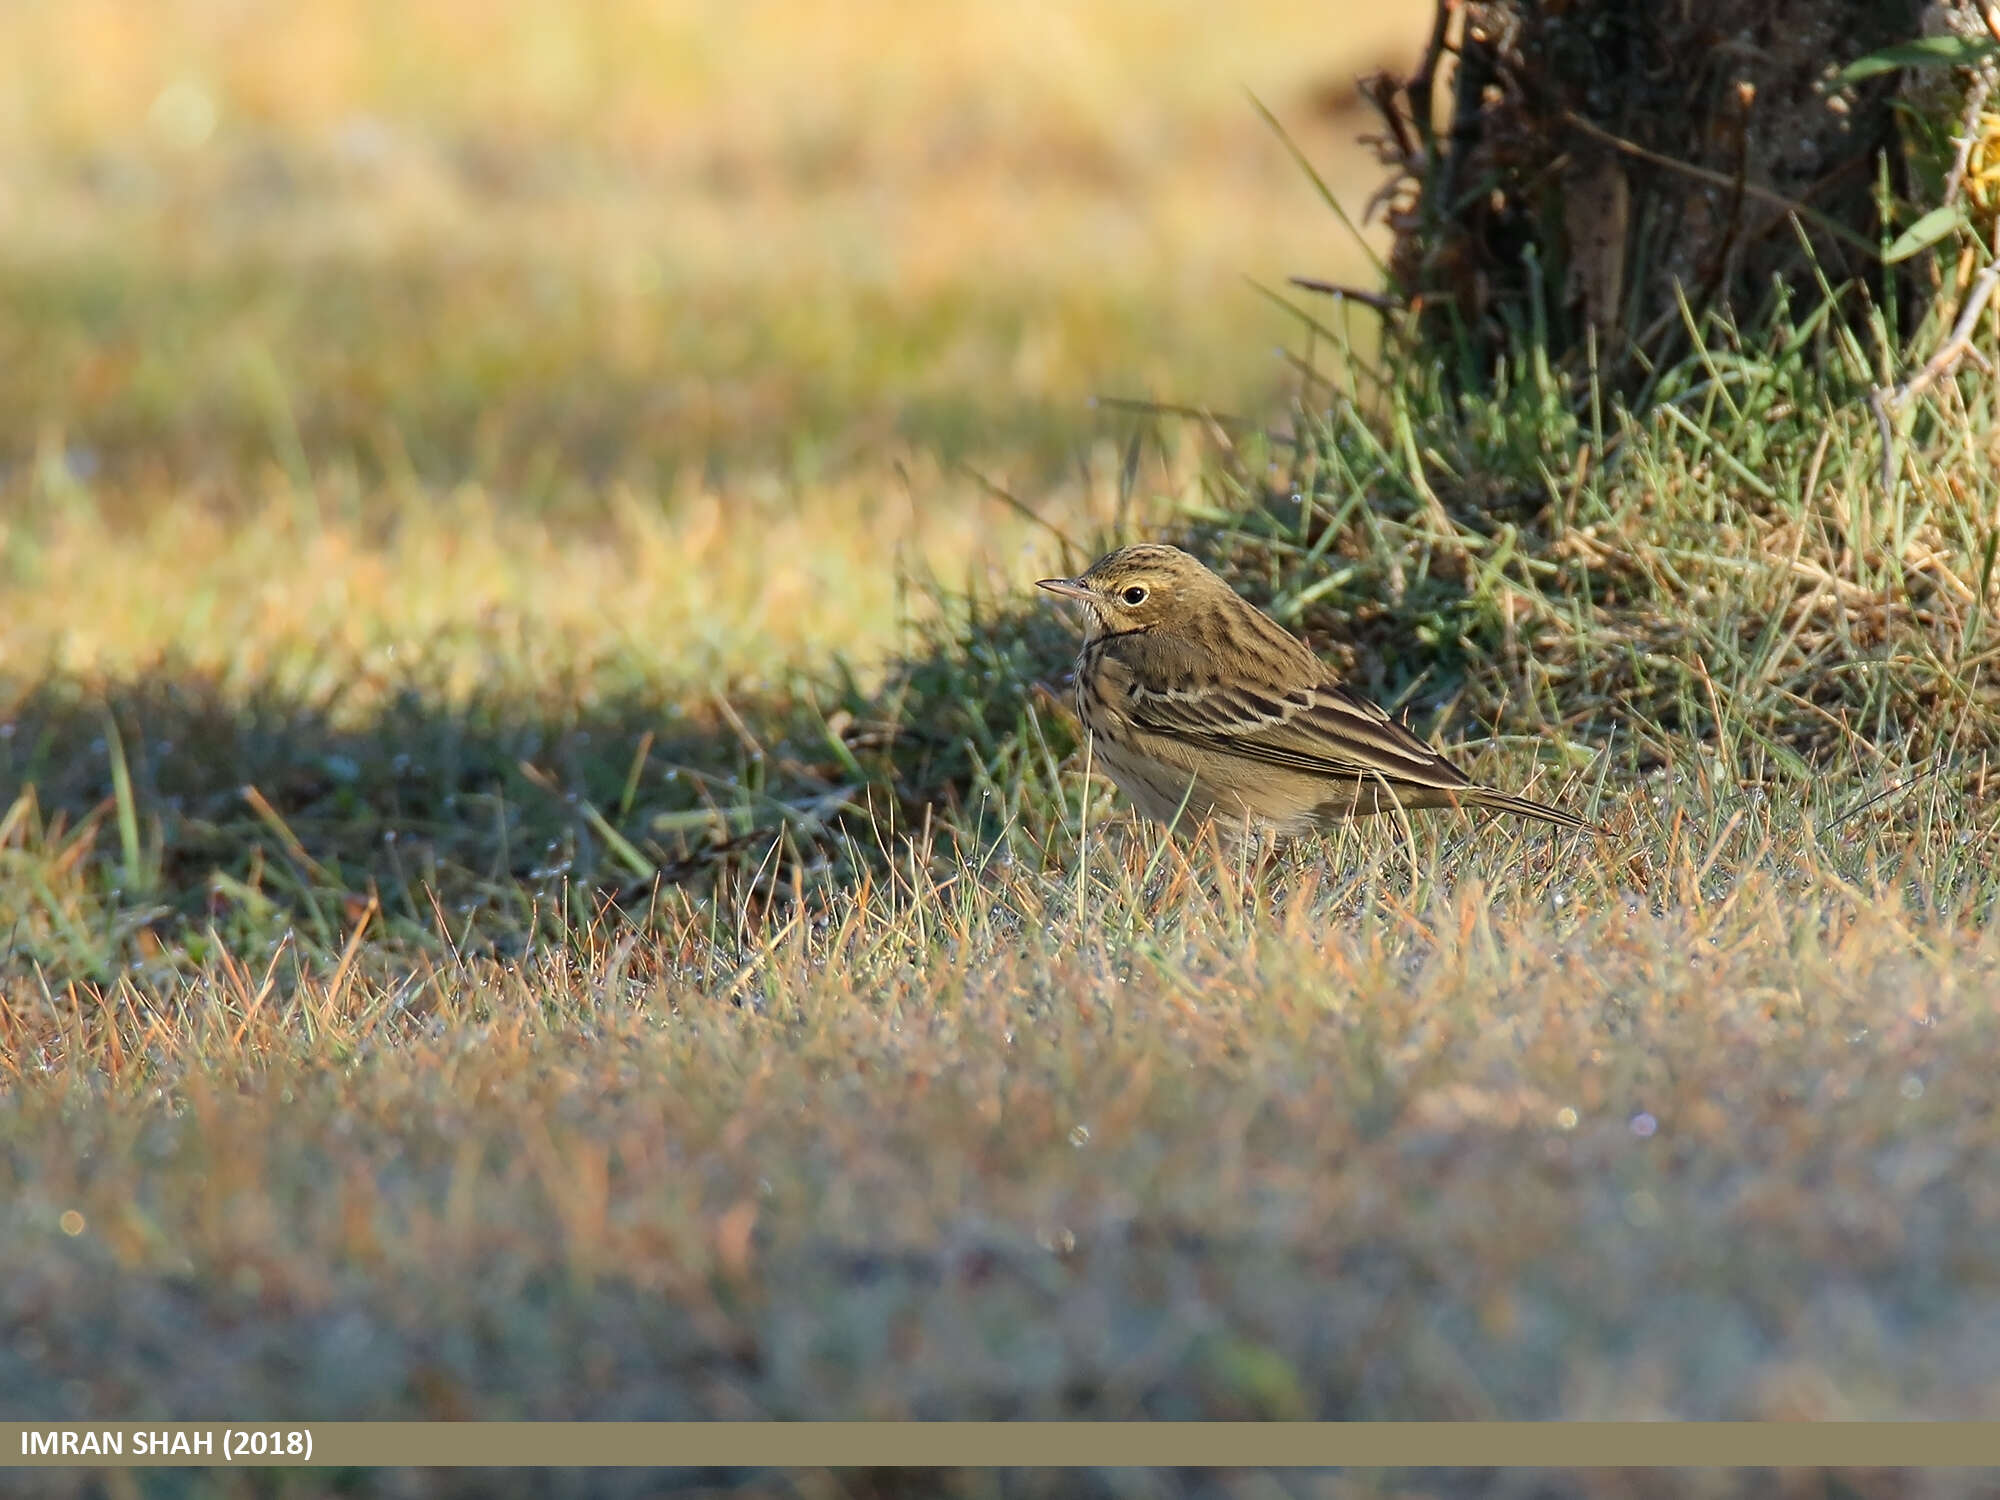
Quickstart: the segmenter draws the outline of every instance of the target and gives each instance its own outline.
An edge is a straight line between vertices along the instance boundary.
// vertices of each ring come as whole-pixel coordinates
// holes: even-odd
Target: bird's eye
[[[1143,603],[1148,596],[1148,591],[1144,586],[1134,585],[1124,590],[1120,597],[1126,605],[1135,607]]]

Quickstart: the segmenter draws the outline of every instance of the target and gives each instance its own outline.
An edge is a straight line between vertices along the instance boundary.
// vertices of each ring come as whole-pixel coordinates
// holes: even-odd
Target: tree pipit
[[[1286,836],[1397,807],[1480,806],[1579,829],[1589,826],[1569,812],[1473,784],[1467,776],[1377,706],[1348,690],[1303,642],[1241,597],[1195,558],[1174,546],[1148,544],[1114,550],[1076,578],[1041,579],[1036,586],[1085,605],[1085,636],[1076,667],[1076,704],[1093,759],[1146,816],[1167,824],[1234,824]]]

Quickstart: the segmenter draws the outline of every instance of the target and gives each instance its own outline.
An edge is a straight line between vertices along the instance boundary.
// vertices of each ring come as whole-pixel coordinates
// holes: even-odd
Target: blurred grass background
[[[108,469],[165,457],[194,470],[227,455],[306,456],[507,484],[511,499],[537,504],[611,473],[658,483],[684,470],[816,474],[881,462],[889,444],[1032,460],[1045,479],[1103,431],[1084,401],[1098,391],[1185,390],[1189,372],[1223,408],[1268,396],[1281,381],[1269,347],[1286,330],[1241,280],[1352,268],[1356,255],[1244,98],[1263,98],[1317,150],[1358,203],[1376,173],[1351,137],[1351,75],[1411,50],[1419,8],[1259,3],[1222,29],[1198,5],[974,6],[382,6],[310,2],[301,6],[13,6],[0,24],[7,188],[10,458],[51,424]]]
[[[165,648],[217,666],[327,638],[385,645],[510,606],[556,626],[692,644],[689,675],[885,645],[896,626],[895,566],[921,557],[958,581],[984,560],[1016,565],[1034,530],[981,494],[961,465],[1073,519],[1099,506],[1131,421],[1090,406],[1095,394],[1152,396],[1253,410],[1286,387],[1277,345],[1297,330],[1244,281],[1365,273],[1365,262],[1248,103],[1246,89],[1277,111],[1358,207],[1380,172],[1352,138],[1351,75],[1412,51],[1422,8],[1259,3],[1222,28],[1199,6],[642,5],[86,4],[9,6],[0,17],[0,550],[15,597],[0,642],[6,662],[129,668]],[[615,545],[629,522],[655,543],[636,555]]]

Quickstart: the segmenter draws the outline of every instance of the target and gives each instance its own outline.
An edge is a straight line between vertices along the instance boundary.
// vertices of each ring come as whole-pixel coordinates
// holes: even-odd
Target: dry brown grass
[[[1426,832],[1415,885],[1362,836],[1256,883],[1113,837],[1089,870],[931,859],[787,916],[728,929],[714,910],[666,910],[656,937],[605,929],[509,966],[451,960],[384,977],[360,946],[329,973],[224,957],[175,991],[14,993],[8,1028],[26,1074],[5,1119],[10,1306],[41,1309],[31,1352],[51,1414],[440,1416],[1973,1417],[1993,1409],[1995,1332],[1974,1309],[1996,1176],[1985,1061],[1994,1042],[1992,936],[1960,901],[1914,910],[1901,882],[1851,880],[1840,844],[1775,811],[1703,829],[1667,781],[1627,834],[1676,852],[1650,889],[1619,888],[1564,846]],[[1947,826],[1917,821],[1910,865],[1949,859]],[[147,1373],[171,1346],[172,1386]]]

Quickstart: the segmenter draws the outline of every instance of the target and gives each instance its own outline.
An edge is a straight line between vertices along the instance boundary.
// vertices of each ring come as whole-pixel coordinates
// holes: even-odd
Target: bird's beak
[[[1061,597],[1089,601],[1093,596],[1092,591],[1073,579],[1051,578],[1037,581],[1036,586]]]

